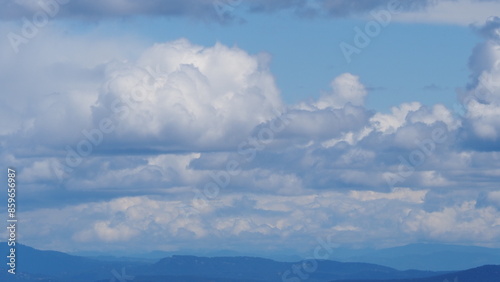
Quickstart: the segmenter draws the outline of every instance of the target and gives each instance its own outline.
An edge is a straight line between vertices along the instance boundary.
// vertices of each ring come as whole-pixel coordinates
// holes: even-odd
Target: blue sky
[[[499,180],[500,98],[500,20],[492,11],[500,11],[499,1],[406,1],[394,12],[388,0],[366,1],[215,1],[102,1],[98,4],[84,1],[46,0],[43,5],[6,1],[0,15],[0,80],[4,91],[0,98],[0,158],[4,167],[14,167],[19,171],[20,240],[33,247],[65,251],[180,250],[184,249],[211,250],[226,249],[254,253],[285,252],[307,254],[326,236],[339,247],[386,247],[422,242],[448,243],[500,247],[500,196],[497,185]],[[377,29],[363,46],[356,44],[360,31],[371,27]],[[359,50],[347,59],[341,47],[347,44]],[[385,15],[387,22],[379,23],[376,15]]]

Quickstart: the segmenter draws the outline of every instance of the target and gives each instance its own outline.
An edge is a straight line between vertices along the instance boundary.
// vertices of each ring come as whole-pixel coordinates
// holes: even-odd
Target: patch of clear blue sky
[[[427,105],[442,103],[451,108],[456,101],[456,88],[465,86],[469,79],[467,63],[473,47],[480,40],[468,27],[438,24],[411,24],[394,22],[383,28],[378,36],[371,39],[371,43],[358,54],[353,54],[351,63],[347,63],[339,46],[341,42],[353,44],[355,34],[354,27],[364,28],[367,21],[358,19],[301,19],[286,11],[269,14],[251,14],[239,15],[245,22],[222,25],[215,22],[205,22],[184,18],[153,18],[143,17],[131,19],[117,19],[75,27],[81,32],[97,29],[99,34],[117,36],[131,34],[141,38],[150,44],[169,41],[184,37],[197,44],[211,46],[218,42],[231,46],[237,46],[252,54],[266,52],[272,56],[271,68],[285,101],[291,103],[318,97],[322,91],[329,91],[330,80],[346,71],[360,76],[362,83],[370,89],[366,103],[368,108],[386,113],[391,107],[405,102],[418,101]],[[429,90],[425,86],[436,86]]]

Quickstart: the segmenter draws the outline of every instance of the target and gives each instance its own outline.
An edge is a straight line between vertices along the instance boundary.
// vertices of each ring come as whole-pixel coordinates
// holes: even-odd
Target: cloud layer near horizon
[[[185,39],[143,47],[129,39],[97,39],[81,35],[68,43],[67,36],[49,28],[44,36],[26,46],[22,57],[0,56],[2,84],[9,95],[2,96],[1,161],[18,169],[23,188],[20,194],[26,206],[20,216],[25,227],[19,238],[31,246],[66,250],[109,247],[145,248],[141,239],[147,238],[151,248],[174,249],[184,247],[208,248],[226,243],[233,249],[249,250],[266,244],[285,249],[274,242],[284,240],[289,244],[308,246],[319,236],[330,234],[338,244],[361,245],[371,242],[380,246],[407,243],[422,240],[441,242],[496,245],[500,236],[500,204],[497,186],[499,179],[500,97],[498,53],[500,21],[496,17],[477,30],[486,39],[474,49],[469,62],[473,80],[459,98],[463,106],[464,116],[442,105],[425,106],[412,100],[392,108],[391,113],[379,113],[366,108],[364,102],[368,92],[361,77],[347,72],[331,79],[331,88],[317,99],[289,105],[283,102],[269,67],[269,54],[251,54],[239,48],[221,45],[199,46]],[[55,51],[49,47],[60,44],[66,47]],[[27,84],[13,77],[31,78]],[[38,56],[39,50],[47,50],[43,59]],[[9,48],[8,42],[2,42],[2,48]]]

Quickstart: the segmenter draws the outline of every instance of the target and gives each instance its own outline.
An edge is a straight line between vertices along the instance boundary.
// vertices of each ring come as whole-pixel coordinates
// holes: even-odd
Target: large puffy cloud
[[[115,147],[119,144],[128,148],[145,147],[143,142],[148,142],[149,147],[170,150],[196,150],[235,147],[242,137],[249,135],[254,127],[279,115],[283,110],[278,90],[268,69],[266,55],[252,56],[237,48],[229,48],[220,44],[207,48],[194,45],[182,39],[170,43],[158,44],[147,50],[135,64],[118,64],[110,67],[107,72],[103,88],[93,109],[93,124],[96,129],[103,120],[111,119],[116,126],[107,141]]]
[[[83,61],[72,52],[81,52],[82,47],[76,48],[70,44],[60,54],[48,53],[49,63],[40,62],[36,65],[28,62],[20,66],[7,61],[2,71],[11,70],[4,81],[6,89],[10,94],[1,98],[5,103],[6,111],[11,117],[3,130],[5,140],[14,152],[20,147],[32,145],[32,154],[46,154],[48,150],[66,150],[66,145],[77,151],[79,142],[92,142],[91,151],[109,149],[109,144],[116,148],[182,151],[233,148],[258,125],[279,116],[284,109],[279,93],[267,65],[268,57],[264,54],[253,56],[237,48],[231,48],[218,44],[209,48],[193,45],[185,39],[156,45],[145,51],[137,62],[124,62],[119,53],[108,57],[117,59],[107,62],[102,60],[103,55],[89,54],[89,60]],[[26,68],[30,70],[26,75],[35,77],[28,86],[6,79]],[[28,46],[23,58],[32,58],[31,52],[35,47],[42,48],[50,40],[60,41],[54,36]],[[100,53],[108,53],[114,48],[113,44],[102,44]],[[45,79],[38,79],[34,73],[44,73]]]
[[[73,195],[95,191],[102,197],[156,193],[162,189],[200,186],[209,179],[206,171],[194,171],[189,168],[191,161],[199,158],[198,151],[236,151],[241,142],[255,133],[255,129],[279,117],[285,109],[272,75],[267,68],[268,56],[264,54],[253,56],[236,47],[231,48],[220,44],[210,47],[197,46],[184,39],[155,45],[143,52],[136,61],[127,62],[117,54],[108,62],[101,60],[101,55],[90,52],[88,62],[71,53],[82,48],[66,49],[57,56],[51,53],[46,54],[54,62],[35,66],[34,72],[49,72],[48,80],[58,82],[53,84],[36,80],[29,90],[23,91],[24,85],[10,81],[5,85],[14,92],[13,99],[4,98],[6,107],[19,122],[16,129],[4,130],[1,146],[9,150],[3,151],[2,158],[12,166],[24,168],[20,171],[30,196],[28,201],[35,207],[51,205],[64,205],[72,203]],[[67,81],[60,81],[52,77],[62,73],[59,68],[70,65],[77,71],[64,73],[69,81],[78,80],[82,69],[88,69],[92,75],[82,77],[72,88]],[[26,57],[31,58],[30,50],[47,43],[43,40],[28,46]],[[53,193],[63,194],[69,199],[63,202],[51,200]],[[89,193],[82,201],[96,199]],[[105,53],[114,48],[103,44]],[[14,66],[11,71],[16,72],[23,68]],[[62,56],[64,63],[56,61]],[[64,192],[56,190],[63,187]],[[137,186],[146,186],[138,190]]]
[[[472,71],[473,81],[466,92],[462,94],[461,101],[466,109],[465,117],[466,129],[464,133],[464,137],[468,142],[468,146],[481,147],[487,150],[494,149],[498,149],[498,141],[500,138],[500,125],[499,121],[500,99],[500,59],[500,18],[495,17],[490,19],[483,27],[477,28],[478,33],[485,37],[486,41],[476,46],[473,53],[470,58],[469,65]]]
[[[291,106],[286,116],[292,120],[278,136],[292,140],[296,144],[312,144],[338,138],[348,132],[356,131],[364,127],[373,113],[364,108],[364,99],[368,92],[360,81],[359,77],[349,73],[344,73],[333,79],[331,83],[331,91],[325,92],[315,101],[302,102],[297,105]]]

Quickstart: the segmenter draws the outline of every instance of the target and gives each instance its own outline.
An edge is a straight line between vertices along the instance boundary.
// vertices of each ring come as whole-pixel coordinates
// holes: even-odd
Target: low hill
[[[496,282],[500,281],[500,265],[486,265],[479,267],[475,268],[446,274],[423,278],[404,279],[390,280],[383,280],[386,282]],[[380,280],[368,279],[357,279],[353,280],[333,280],[330,282],[374,282]]]

